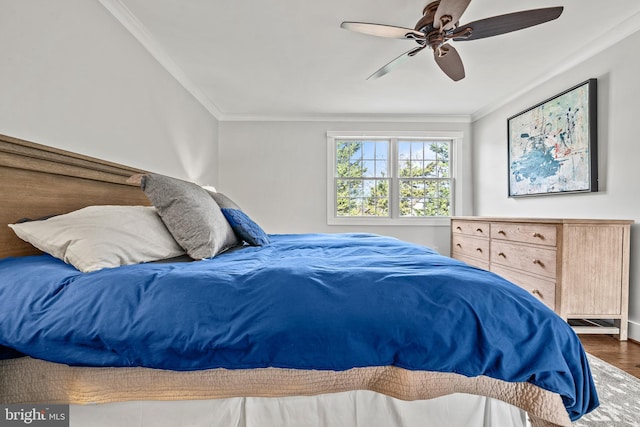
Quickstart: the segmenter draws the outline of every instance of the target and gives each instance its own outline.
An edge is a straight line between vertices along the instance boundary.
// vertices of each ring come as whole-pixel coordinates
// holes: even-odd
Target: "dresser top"
[[[537,223],[560,224],[597,224],[602,225],[606,224],[617,225],[626,225],[633,224],[635,220],[615,219],[602,219],[580,218],[542,218],[520,217],[494,217],[472,216],[457,216],[450,218],[453,220],[477,221],[492,222],[503,222],[526,223]]]

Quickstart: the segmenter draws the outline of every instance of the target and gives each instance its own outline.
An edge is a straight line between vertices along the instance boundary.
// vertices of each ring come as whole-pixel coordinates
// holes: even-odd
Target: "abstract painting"
[[[522,112],[508,119],[509,197],[597,191],[597,79],[590,79]]]

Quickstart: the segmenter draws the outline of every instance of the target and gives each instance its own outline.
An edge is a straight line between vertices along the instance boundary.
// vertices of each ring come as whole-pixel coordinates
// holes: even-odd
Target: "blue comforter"
[[[393,365],[411,370],[453,372],[469,376],[483,375],[512,382],[528,382],[560,394],[572,420],[597,407],[598,401],[583,348],[571,328],[543,304],[523,290],[493,274],[440,255],[424,247],[381,236],[365,234],[340,235],[271,235],[272,244],[264,247],[244,247],[204,261],[132,265],[85,274],[47,255],[0,260],[0,343],[6,356],[14,356],[15,351],[50,361],[83,366],[140,366],[176,370],[193,370],[222,367],[231,369],[269,367],[329,370],[344,370],[356,367]]]

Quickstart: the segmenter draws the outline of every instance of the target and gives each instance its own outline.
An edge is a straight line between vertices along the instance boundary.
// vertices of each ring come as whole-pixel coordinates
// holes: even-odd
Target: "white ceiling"
[[[461,23],[521,10],[564,5],[564,12],[557,20],[521,31],[476,41],[453,42],[465,64],[466,78],[458,82],[451,81],[436,67],[429,49],[411,58],[380,79],[366,81],[368,76],[389,61],[415,46],[413,41],[380,38],[341,30],[340,23],[345,20],[381,23],[412,28],[421,16],[425,0],[100,0],[169,70],[220,120],[344,118],[372,117],[399,118],[432,116],[477,117],[619,40],[640,29],[640,0],[522,0],[473,0],[461,19]]]

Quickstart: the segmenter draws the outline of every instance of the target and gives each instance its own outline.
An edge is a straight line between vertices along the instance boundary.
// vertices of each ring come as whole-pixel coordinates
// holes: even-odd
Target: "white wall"
[[[217,145],[218,123],[131,35],[97,0],[0,0],[0,133],[145,169],[215,185],[217,181]]]
[[[640,224],[640,202],[639,177],[640,143],[638,128],[640,109],[638,98],[640,91],[640,56],[636,54],[640,48],[640,32],[638,32],[494,112],[473,123],[473,178],[474,214],[479,215],[632,219]],[[592,77],[598,78],[598,130],[599,192],[587,194],[559,195],[510,199],[507,195],[507,171],[506,118]],[[631,234],[630,335],[634,340],[640,340],[640,263],[637,258],[640,248],[640,225],[633,225]]]
[[[403,226],[372,227],[366,226],[327,226],[327,142],[326,131],[463,131],[464,139],[460,152],[464,161],[462,168],[463,172],[456,182],[457,190],[461,191],[470,185],[470,123],[460,123],[316,122],[240,122],[222,121],[220,125],[220,179],[219,190],[226,193],[270,233],[357,232],[371,232],[388,235],[437,248],[441,253],[449,254],[449,227]],[[471,195],[467,190],[458,206],[461,214],[471,214]]]

